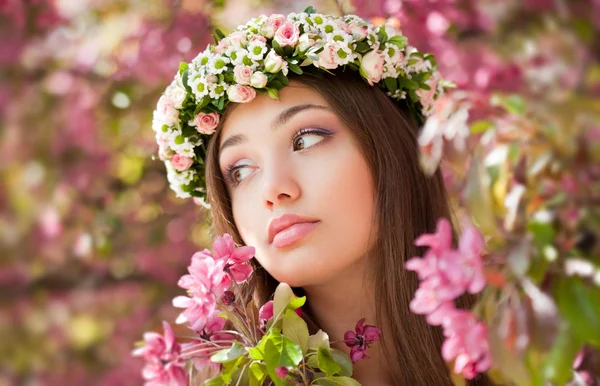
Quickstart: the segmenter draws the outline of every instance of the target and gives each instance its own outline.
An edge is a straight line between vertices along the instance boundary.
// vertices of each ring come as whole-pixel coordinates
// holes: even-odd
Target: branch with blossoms
[[[440,219],[435,233],[422,235],[415,241],[416,245],[429,248],[423,257],[416,257],[407,261],[406,268],[417,273],[420,285],[410,306],[412,311],[426,316],[428,324],[441,326],[446,338],[441,353],[456,375],[457,385],[484,372],[498,384],[535,385],[596,385],[600,380],[600,277],[600,245],[597,241],[600,233],[600,117],[575,120],[567,125],[557,125],[547,107],[540,109],[516,95],[496,93],[485,99],[480,94],[457,91],[443,96],[432,105],[433,113],[422,129],[419,139],[422,169],[430,175],[441,166],[447,188],[463,223],[457,247],[452,246],[452,225],[448,219]],[[459,309],[455,301],[464,294],[477,295],[477,301],[471,309]],[[468,119],[475,105],[482,119]]]
[[[360,385],[352,377],[352,365],[360,360],[367,359],[366,349],[380,338],[381,331],[373,325],[364,325],[365,319],[358,320],[354,331],[346,331],[343,342],[350,348],[350,355],[331,347],[328,335],[321,330],[310,336],[301,308],[305,303],[306,297],[296,297],[288,284],[280,283],[272,299],[259,308],[251,301],[245,303],[240,297],[241,287],[254,273],[249,261],[254,255],[254,248],[246,246],[236,247],[231,236],[227,234],[215,239],[211,251],[206,249],[193,255],[187,274],[180,278],[178,285],[187,291],[187,296],[179,296],[173,299],[173,306],[185,309],[177,318],[176,323],[187,323],[192,333],[185,343],[178,342],[169,323],[163,322],[164,336],[154,332],[146,333],[140,346],[133,351],[133,355],[144,357],[146,364],[142,373],[147,385],[187,385],[189,380],[185,370],[212,373],[212,378],[204,380],[204,385],[260,385],[267,384],[282,385],[286,384],[309,385]]]

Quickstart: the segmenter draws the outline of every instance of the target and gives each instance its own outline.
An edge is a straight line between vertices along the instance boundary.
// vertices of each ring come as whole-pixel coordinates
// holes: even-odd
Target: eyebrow
[[[271,125],[271,129],[274,130],[284,125],[295,115],[303,111],[310,109],[316,109],[329,110],[327,106],[312,104],[302,104],[293,106],[281,112],[274,120]],[[239,133],[231,136],[226,140],[223,143],[220,148],[219,153],[221,153],[225,148],[241,144],[247,141],[247,137],[243,134]]]

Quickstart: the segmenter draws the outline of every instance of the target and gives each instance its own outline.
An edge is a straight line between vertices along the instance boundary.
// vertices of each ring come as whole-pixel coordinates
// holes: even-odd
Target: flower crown
[[[285,15],[260,16],[239,27],[228,36],[216,29],[215,45],[210,45],[189,63],[183,62],[173,80],[159,100],[153,116],[153,127],[159,147],[159,157],[166,165],[170,186],[180,198],[194,197],[196,202],[208,207],[204,165],[207,142],[218,126],[221,116],[230,102],[247,103],[254,99],[257,93],[267,93],[270,97],[278,99],[278,91],[289,84],[288,75],[290,71],[296,74],[310,73],[318,75],[340,68],[357,71],[371,86],[376,85],[397,102],[403,98],[420,123],[430,114],[433,101],[451,84],[440,78],[434,55],[421,53],[407,43],[407,38],[390,23],[374,26],[355,15],[335,16],[318,14],[309,6],[304,12]]]

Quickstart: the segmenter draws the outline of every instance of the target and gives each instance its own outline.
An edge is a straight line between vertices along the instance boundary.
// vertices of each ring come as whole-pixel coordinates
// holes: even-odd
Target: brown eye
[[[324,139],[324,136],[319,134],[308,133],[298,136],[293,142],[294,150],[301,150],[309,148],[313,146],[317,143]]]

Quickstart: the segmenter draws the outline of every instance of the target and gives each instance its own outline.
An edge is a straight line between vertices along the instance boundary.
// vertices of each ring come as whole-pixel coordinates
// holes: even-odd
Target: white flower
[[[250,81],[251,86],[255,88],[264,88],[266,85],[268,80],[266,75],[264,73],[260,72],[256,72],[252,74]]]
[[[321,30],[323,34],[328,35],[326,36],[337,34],[341,34],[342,32],[339,27],[335,22],[331,21],[326,21],[321,25],[319,29]]]
[[[253,60],[259,60],[263,59],[264,55],[267,51],[267,47],[266,43],[258,40],[253,40],[255,41],[251,41],[248,45],[248,57]]]
[[[166,90],[165,95],[172,101],[176,109],[181,109],[184,101],[187,95],[187,93],[185,89],[181,87],[174,81]]]
[[[227,83],[223,82],[218,82],[220,83],[211,83],[209,86],[209,94],[211,98],[216,99],[220,98],[226,91],[227,85],[228,87]]]
[[[226,57],[218,54],[210,58],[208,64],[209,71],[214,74],[219,74],[227,70],[227,64],[231,61]]]
[[[308,50],[308,49],[316,44],[312,34],[307,33],[303,33],[299,38],[298,44],[298,48],[300,52],[304,52]]]
[[[283,67],[285,62],[286,61],[273,50],[269,52],[269,53],[265,59],[264,64],[266,73],[267,72],[272,73],[276,73],[280,71]]]
[[[345,42],[339,42],[333,44],[335,57],[335,60],[338,65],[344,65],[354,61],[356,59],[356,55]]]
[[[203,97],[209,93],[208,85],[204,77],[198,74],[190,81],[188,81],[190,87],[196,99],[196,101],[200,101]]]
[[[207,65],[209,60],[210,52],[209,54],[208,50],[206,51],[198,54],[192,61],[193,66],[197,69],[198,69]]]

